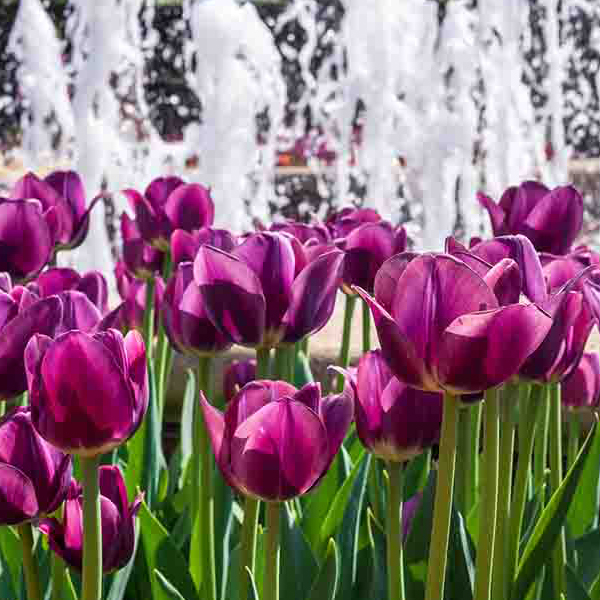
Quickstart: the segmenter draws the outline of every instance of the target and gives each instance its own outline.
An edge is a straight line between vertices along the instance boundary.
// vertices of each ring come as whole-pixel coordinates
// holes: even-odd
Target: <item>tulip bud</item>
[[[257,364],[255,359],[247,360],[232,361],[226,369],[224,374],[223,383],[223,390],[225,401],[230,402],[239,391],[248,383],[256,379],[256,372]]]
[[[584,409],[590,409],[598,406],[600,399],[600,361],[597,353],[585,353],[581,359],[576,369],[565,379],[561,383],[561,399],[563,406],[571,410]]]

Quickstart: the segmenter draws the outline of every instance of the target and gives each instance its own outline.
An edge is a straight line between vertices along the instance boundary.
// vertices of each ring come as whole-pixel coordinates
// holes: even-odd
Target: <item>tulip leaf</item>
[[[314,382],[314,377],[311,370],[309,359],[303,351],[299,350],[295,356],[294,374],[293,383],[299,389],[308,383]]]
[[[249,596],[250,600],[261,600],[257,589],[256,583],[252,574],[252,573],[248,567],[246,567],[246,571],[249,578],[250,583],[249,590]]]
[[[162,574],[158,569],[154,569],[154,578],[158,584],[152,588],[158,590],[158,594],[153,597],[157,600],[185,600],[181,594]]]
[[[180,487],[183,487],[183,480],[190,457],[192,453],[193,441],[194,406],[197,401],[196,382],[195,374],[193,369],[187,369],[187,378],[183,400],[180,425],[180,456],[181,474]]]
[[[570,503],[574,495],[596,437],[600,434],[597,426],[594,426],[575,461],[559,487],[554,493],[541,515],[521,557],[515,582],[511,596],[512,600],[520,600],[526,597],[527,593],[546,561],[556,541],[565,522]]]
[[[585,587],[568,563],[566,566],[566,591],[567,589],[566,597],[570,600],[590,600],[590,597]]]
[[[570,533],[575,538],[581,537],[597,520],[600,503],[600,470],[597,468],[600,463],[600,433],[597,433],[594,437],[590,453],[590,458],[586,462],[580,481],[571,503],[567,516],[567,522]]]
[[[223,593],[220,597],[224,597],[228,569],[230,557],[230,542],[234,528],[233,499],[233,493],[231,489],[220,474],[217,469],[213,474],[214,508],[215,532],[215,563],[217,582],[217,590],[222,589]]]
[[[13,584],[14,590],[19,590],[21,583],[22,553],[21,544],[18,535],[11,526],[0,526],[0,549],[3,559],[8,567]]]
[[[585,587],[589,588],[600,573],[600,553],[598,550],[600,547],[600,528],[596,528],[574,541],[576,553],[579,558],[577,565],[577,575]]]
[[[371,549],[372,569],[370,588],[368,597],[383,600],[388,599],[388,594],[386,576],[387,569],[386,562],[386,542],[385,535],[376,521],[369,508],[367,511],[367,525],[369,540],[369,545]]]
[[[188,569],[184,566],[188,563],[182,554],[169,536],[168,532],[158,520],[148,509],[146,503],[142,502],[139,513],[144,552],[149,573],[153,573],[157,569],[174,584],[183,595],[186,600],[192,600],[197,598],[196,590]],[[153,597],[159,597],[159,586],[157,580],[153,576],[152,581],[152,589]]]
[[[430,468],[431,454],[431,450],[426,450],[418,455],[409,462],[404,472],[403,498],[405,501],[411,498],[426,485]]]
[[[127,565],[118,571],[111,577],[109,587],[109,593],[106,600],[121,600],[124,598],[127,587],[135,562],[135,558],[139,544],[139,522],[136,522],[135,527],[135,536],[134,551],[130,560]]]
[[[320,570],[313,584],[307,600],[333,600],[337,591],[339,575],[339,555],[335,541],[331,537],[328,542],[324,560]]]

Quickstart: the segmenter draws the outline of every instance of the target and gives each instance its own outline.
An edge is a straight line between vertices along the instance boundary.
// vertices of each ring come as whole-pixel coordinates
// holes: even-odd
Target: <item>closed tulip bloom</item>
[[[108,286],[105,278],[99,271],[90,271],[82,275],[73,269],[67,268],[52,268],[43,272],[36,280],[37,288],[41,297],[45,297],[67,291],[76,291],[85,294],[90,301],[98,310],[102,314],[106,313],[108,306]]]
[[[161,271],[164,258],[164,253],[152,246],[141,237],[136,221],[133,220],[124,212],[121,217],[121,231],[123,243],[122,254],[123,262],[128,271],[137,278],[144,279],[150,278]]]
[[[377,457],[387,461],[404,462],[413,458],[439,441],[442,418],[442,408],[443,394],[428,392],[409,387],[394,377],[379,350],[365,353],[360,360],[358,367],[355,404],[355,419],[358,436],[365,447]]]
[[[170,280],[165,290],[161,306],[163,321],[167,335],[172,345],[179,351],[183,353],[201,356],[213,355],[228,349],[231,345],[230,340],[218,331],[209,319],[207,315],[199,288],[195,284],[193,277],[193,265],[190,261],[179,265]]]
[[[170,236],[175,229],[182,229],[189,232],[207,226],[211,226],[214,220],[214,205],[208,189],[198,184],[186,184],[177,177],[161,177],[152,181],[146,189],[143,195],[131,188],[123,191],[135,212],[137,225],[142,236],[147,242],[164,251],[169,249]]]
[[[177,265],[182,262],[193,262],[200,246],[206,244],[227,252],[231,252],[236,245],[236,238],[227,230],[204,227],[203,228],[189,232],[179,229],[175,230],[171,237],[171,254],[174,265]]]
[[[243,494],[269,501],[284,501],[301,495],[311,490],[327,471],[340,447],[352,419],[353,411],[353,398],[349,386],[342,394],[321,398],[320,384],[308,384],[299,390],[282,381],[256,381],[246,385],[228,404],[224,414],[209,404],[201,393],[200,402],[218,466],[229,484]]]
[[[194,262],[194,279],[200,290],[208,316],[216,327],[234,343],[255,347],[270,347],[297,342],[304,337],[317,331],[325,325],[333,311],[337,289],[340,285],[343,265],[343,253],[335,250],[320,256],[299,271],[293,245],[287,235],[274,233],[261,233],[250,236],[229,254],[206,245],[200,248]]]
[[[561,382],[561,400],[564,407],[571,410],[588,409],[597,407],[600,401],[600,361],[597,353],[585,353],[582,357],[578,365],[569,376]]]
[[[560,255],[568,252],[580,232],[583,221],[583,200],[575,188],[571,186],[558,187],[551,190],[536,181],[526,181],[518,187],[511,187],[506,190],[497,205],[491,198],[480,193],[478,199],[481,205],[488,211],[495,236],[510,234],[522,234],[529,238],[538,252],[547,252]]]
[[[246,384],[256,380],[257,361],[252,358],[247,360],[236,360],[231,362],[225,370],[223,380],[223,393],[226,402],[230,402],[235,396]]]
[[[55,448],[43,439],[33,427],[29,409],[19,407],[6,415],[0,422],[0,525],[15,525],[55,511],[65,499],[70,485],[72,469],[72,461],[70,456]]]
[[[144,344],[140,333],[132,331],[124,338],[116,329],[91,335],[78,331],[70,331],[53,340],[43,335],[35,335],[26,347],[25,359],[33,424],[42,437],[65,452],[91,457],[105,453],[122,444],[136,432],[146,411],[148,400],[148,387]]]
[[[368,223],[375,223],[382,220],[381,216],[376,210],[368,208],[363,208],[359,209],[352,207],[346,207],[333,213],[328,217],[325,223],[330,232],[333,239],[345,238],[350,232],[362,225]]]
[[[107,574],[124,567],[132,558],[135,544],[135,518],[141,505],[142,495],[138,495],[134,502],[129,505],[124,480],[117,466],[101,466],[99,470],[99,479],[102,547],[102,571]],[[55,518],[45,519],[40,523],[40,529],[48,538],[50,546],[66,563],[81,572],[83,551],[83,499],[81,487],[73,481],[64,509],[63,521],[61,522]]]
[[[434,392],[447,391],[454,394],[474,393],[497,386],[517,373],[524,362],[543,340],[552,323],[550,317],[535,305],[513,304],[500,307],[496,296],[484,279],[462,261],[445,254],[405,254],[397,255],[384,263],[375,280],[375,298],[358,289],[371,308],[378,334],[383,356],[394,374],[402,381],[421,390]]]

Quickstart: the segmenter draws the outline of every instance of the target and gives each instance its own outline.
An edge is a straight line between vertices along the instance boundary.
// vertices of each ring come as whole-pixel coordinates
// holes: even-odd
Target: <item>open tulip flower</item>
[[[427,392],[407,386],[394,376],[381,355],[380,350],[365,353],[361,358],[358,367],[355,398],[355,419],[358,436],[365,447],[379,458],[387,461],[402,462],[407,461],[438,442],[441,428],[443,395],[439,393]]]
[[[7,414],[0,422],[0,525],[15,525],[53,512],[61,505],[67,494],[71,480],[72,460],[70,456],[55,448],[43,439],[33,427],[29,409],[18,407]]]
[[[132,331],[124,338],[116,329],[90,335],[76,330],[65,333],[53,340],[43,335],[34,336],[25,349],[25,360],[33,425],[45,439],[65,452],[87,457],[93,457],[114,449],[132,436],[140,425],[148,404],[148,387],[145,348],[139,332]]]
[[[488,211],[495,237],[510,234],[522,234],[529,238],[538,251],[561,255],[567,253],[580,232],[583,221],[583,201],[581,196],[573,186],[558,187],[551,190],[536,181],[527,181],[516,187],[509,187],[503,194],[498,204],[484,194],[478,194],[479,203]]]
[[[230,253],[205,245],[200,248],[194,262],[194,279],[200,290],[208,316],[216,327],[233,342],[243,345],[267,348],[293,343],[321,329],[328,321],[333,311],[337,289],[340,285],[343,266],[343,253],[336,250],[321,255],[298,272],[294,247],[288,235],[266,232],[252,235]]]
[[[201,245],[207,244],[227,252],[231,252],[236,245],[237,241],[233,234],[226,230],[209,227],[204,227],[190,232],[180,229],[175,230],[172,235],[170,244],[172,261],[176,265],[182,262],[193,262],[198,250]]]
[[[353,395],[348,385],[342,394],[321,398],[320,384],[308,384],[299,390],[283,381],[254,381],[240,390],[228,405],[224,414],[208,403],[201,393],[200,400],[217,463],[224,477],[233,488],[246,495],[269,501],[283,501],[304,494],[314,487],[328,469],[339,449],[353,416]]]
[[[102,539],[102,571],[106,574],[124,567],[132,557],[135,544],[135,518],[143,499],[141,494],[129,505],[123,475],[116,466],[100,466],[99,471],[100,506]],[[69,565],[77,570],[81,571],[83,550],[83,499],[81,487],[73,481],[64,508],[64,516],[62,522],[55,518],[45,519],[39,525],[41,531],[48,536],[50,547]]]
[[[161,272],[164,258],[164,253],[157,249],[142,238],[136,221],[131,219],[125,212],[121,217],[121,231],[123,243],[122,252],[122,256],[123,262],[128,271],[134,276],[141,279],[145,279],[153,277],[157,273]]]
[[[600,359],[596,353],[585,353],[582,357],[578,365],[569,376],[561,382],[561,399],[563,406],[571,410],[588,409],[598,406],[600,399]]]
[[[170,236],[175,229],[182,229],[189,232],[212,224],[214,220],[214,205],[208,189],[198,184],[187,184],[178,177],[160,177],[150,182],[143,195],[131,188],[123,191],[135,212],[137,225],[142,236],[147,242],[164,251],[169,250]]]
[[[551,318],[534,304],[511,304],[501,307],[495,294],[485,280],[464,262],[446,254],[406,254],[398,254],[384,263],[375,280],[375,299],[358,287],[359,293],[370,305],[378,333],[383,356],[395,375],[410,386],[433,392],[446,391],[456,395],[482,391],[497,386],[517,373],[525,361],[544,339],[552,324]]]

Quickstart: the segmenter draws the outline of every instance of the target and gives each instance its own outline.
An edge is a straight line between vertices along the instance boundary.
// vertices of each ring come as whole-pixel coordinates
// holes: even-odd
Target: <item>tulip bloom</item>
[[[100,505],[102,540],[102,571],[107,574],[122,568],[128,563],[133,555],[135,540],[135,518],[143,499],[141,493],[132,504],[128,503],[126,487],[121,473],[117,466],[100,466],[99,473]],[[45,519],[40,523],[40,529],[48,538],[50,546],[68,565],[80,571],[82,567],[83,543],[83,499],[81,487],[73,481],[64,509],[63,523],[55,518]]]
[[[369,351],[361,357],[358,367],[356,388],[355,417],[358,436],[365,447],[379,458],[388,461],[403,462],[411,459],[438,442],[442,420],[442,394],[422,391],[409,387],[394,377],[379,351]]]
[[[29,409],[19,407],[7,414],[0,422],[0,525],[15,525],[55,511],[66,497],[71,479],[72,467],[71,457],[46,442],[33,427]]]
[[[495,236],[510,234],[522,234],[529,238],[538,251],[561,255],[568,252],[581,229],[583,221],[583,200],[575,188],[571,186],[558,187],[552,190],[539,183],[527,180],[518,187],[511,187],[506,190],[497,204],[484,194],[478,193],[479,203],[488,211]]]
[[[161,272],[164,258],[164,253],[147,243],[141,236],[136,221],[133,220],[124,212],[121,217],[121,231],[123,242],[122,256],[124,264],[129,272],[136,277],[142,279],[152,278],[157,273]]]
[[[193,266],[191,262],[180,264],[166,287],[161,306],[165,330],[172,345],[181,353],[195,354],[199,356],[212,355],[222,352],[231,346],[231,342],[213,326],[207,315],[199,289],[195,284],[193,278]]]
[[[348,387],[342,394],[321,399],[320,384],[309,384],[299,390],[282,381],[254,381],[240,390],[228,405],[224,414],[209,404],[201,393],[200,401],[216,460],[223,475],[230,485],[243,494],[268,501],[281,501],[293,498],[310,491],[327,471],[339,449],[351,421],[353,412],[353,399]]]
[[[170,236],[175,229],[182,229],[189,232],[212,224],[214,220],[214,205],[208,189],[198,184],[185,184],[179,177],[161,177],[152,181],[146,189],[143,195],[131,188],[123,191],[135,212],[137,225],[142,236],[147,242],[164,251],[168,251]]]
[[[148,385],[144,344],[139,333],[132,331],[125,338],[115,329],[91,335],[78,331],[70,331],[53,340],[43,335],[35,335],[25,348],[25,359],[33,423],[42,437],[63,451],[88,458],[107,452],[122,444],[136,432],[146,411],[148,400]]]
[[[368,208],[359,209],[352,207],[346,207],[331,214],[327,219],[325,223],[330,232],[333,239],[345,238],[350,232],[362,225],[368,223],[375,223],[382,220],[381,216],[376,210]]]
[[[269,229],[270,231],[284,233],[291,235],[304,245],[311,240],[315,240],[320,243],[327,244],[331,243],[331,235],[328,229],[324,224],[318,223],[308,224],[292,220],[281,222],[273,223]]]
[[[189,232],[179,229],[175,230],[171,237],[171,254],[173,263],[177,265],[182,262],[193,262],[200,246],[207,244],[227,252],[231,252],[236,247],[236,239],[228,230],[216,229],[209,227],[203,227],[203,228]]]
[[[343,265],[343,253],[335,250],[320,256],[298,273],[296,253],[288,235],[273,233],[252,234],[229,254],[206,245],[200,248],[194,262],[194,279],[200,290],[207,314],[214,326],[233,342],[243,345],[266,348],[297,342],[307,335],[316,332],[324,326],[333,312],[337,289],[340,284]]]
[[[240,390],[248,383],[256,379],[256,375],[257,363],[255,359],[249,360],[236,360],[231,362],[225,370],[223,380],[223,394],[226,402],[230,402]]]
[[[561,383],[561,399],[563,406],[571,410],[584,409],[589,409],[598,406],[600,399],[600,361],[596,353],[585,353],[581,359],[576,369],[565,379]]]
[[[384,263],[375,280],[375,299],[358,288],[359,293],[370,305],[381,345],[382,355],[396,376],[409,385],[425,391],[461,394],[478,392],[497,386],[517,373],[524,362],[543,340],[553,321],[535,305],[512,304],[500,307],[496,295],[482,277],[463,262],[449,255],[429,254],[418,255],[406,253],[397,255]]]

